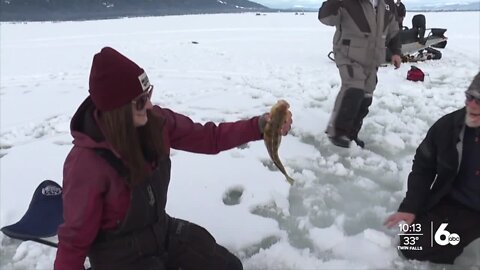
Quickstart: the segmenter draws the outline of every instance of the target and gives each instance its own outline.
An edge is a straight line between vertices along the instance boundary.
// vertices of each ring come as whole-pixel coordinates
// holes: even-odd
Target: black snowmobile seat
[[[424,44],[425,44],[425,39],[426,23],[426,19],[424,15],[422,14],[416,14],[418,15],[414,15],[412,19],[412,28],[417,30],[417,34],[419,43]]]
[[[424,44],[425,40],[426,22],[425,16],[422,14],[418,14],[412,17],[412,28],[410,29],[405,29],[400,31],[400,39],[402,44],[417,42]]]
[[[426,29],[426,19],[424,15],[422,14],[417,14],[412,17],[412,28],[421,28]]]
[[[414,28],[411,29],[403,30],[400,32],[400,40],[402,44],[416,42],[419,40],[418,37],[418,30]]]

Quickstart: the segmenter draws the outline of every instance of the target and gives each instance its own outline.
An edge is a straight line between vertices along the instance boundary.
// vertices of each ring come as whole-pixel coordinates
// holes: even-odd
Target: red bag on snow
[[[407,73],[407,80],[414,81],[424,81],[424,77],[425,75],[423,71],[415,66],[411,66],[411,68]]]

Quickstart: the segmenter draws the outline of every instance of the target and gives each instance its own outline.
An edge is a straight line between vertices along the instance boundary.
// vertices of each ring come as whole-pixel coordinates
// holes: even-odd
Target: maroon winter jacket
[[[112,166],[102,157],[95,152],[94,148],[105,148],[112,150],[106,141],[98,142],[89,135],[85,134],[82,129],[85,116],[88,112],[87,107],[92,106],[88,98],[76,112],[71,122],[71,131],[74,145],[67,157],[64,166],[63,192],[64,222],[59,228],[58,234],[59,244],[54,266],[55,270],[83,269],[83,265],[90,247],[100,230],[111,230],[116,228],[124,218],[129,207],[130,191],[128,187]],[[204,154],[215,154],[248,142],[261,139],[258,123],[258,117],[235,122],[216,124],[209,122],[205,124],[194,123],[190,118],[167,109],[154,106],[153,113],[165,119],[164,136],[166,150],[170,152],[170,148]]]

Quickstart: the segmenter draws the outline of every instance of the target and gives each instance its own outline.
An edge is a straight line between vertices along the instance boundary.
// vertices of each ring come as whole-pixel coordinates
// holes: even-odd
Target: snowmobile
[[[412,28],[405,27],[399,32],[401,45],[402,62],[414,62],[428,60],[436,60],[441,59],[442,53],[438,49],[442,49],[446,47],[447,43],[447,37],[443,34],[448,30],[443,28],[426,28],[426,20],[424,14],[417,14],[412,19]],[[387,47],[385,62],[389,64],[392,53]],[[328,58],[334,61],[334,54],[332,50],[328,55]]]
[[[426,28],[426,20],[424,14],[417,14],[412,19],[412,28],[404,27],[399,34],[400,35],[402,59],[403,62],[414,62],[428,60],[436,60],[441,59],[442,53],[438,49],[442,49],[446,47],[447,43],[447,37],[443,34],[448,30],[443,28]],[[389,61],[391,54],[387,48],[387,62]]]

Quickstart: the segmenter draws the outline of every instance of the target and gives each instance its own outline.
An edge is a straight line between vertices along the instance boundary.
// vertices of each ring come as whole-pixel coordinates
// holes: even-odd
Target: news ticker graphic
[[[409,225],[405,223],[398,224],[400,232],[399,233],[400,242],[396,249],[403,250],[416,250],[420,251],[428,247],[424,246],[430,244],[430,247],[434,247],[435,244],[442,246],[451,245],[457,245],[460,241],[460,237],[457,233],[451,232],[447,230],[448,223],[442,223],[436,228],[433,222],[430,222],[430,228],[429,233],[423,233],[426,231],[422,229],[422,224],[417,223],[413,223]],[[424,238],[426,237],[430,238],[427,240]]]

